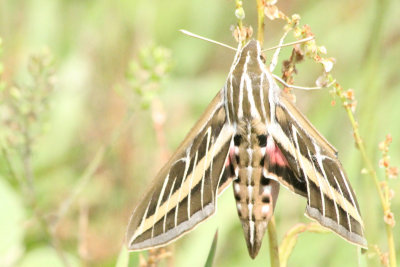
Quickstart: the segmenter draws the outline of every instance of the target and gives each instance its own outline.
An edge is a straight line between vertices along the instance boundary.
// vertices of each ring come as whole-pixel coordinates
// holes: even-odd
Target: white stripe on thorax
[[[245,63],[243,67],[243,73],[241,77],[239,89],[239,102],[237,114],[239,119],[243,117],[243,99],[245,80],[247,70],[247,66],[249,62],[251,57],[250,55],[250,51],[248,51],[246,58]]]
[[[259,88],[260,92],[260,98],[261,107],[263,118],[263,119],[266,123],[267,117],[265,106],[264,93],[264,72],[263,72],[260,79],[260,84]]]
[[[250,113],[253,118],[259,118],[260,116],[260,115],[256,106],[255,101],[253,94],[253,90],[251,80],[248,74],[246,73],[245,72],[245,77],[246,87],[248,95],[248,99],[250,107]]]

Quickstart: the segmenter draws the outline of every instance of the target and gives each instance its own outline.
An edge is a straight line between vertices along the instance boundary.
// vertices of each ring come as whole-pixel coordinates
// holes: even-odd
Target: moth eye
[[[261,54],[260,56],[260,60],[264,63],[266,63],[266,61],[265,57]]]
[[[238,135],[235,135],[234,138],[234,145],[236,146],[240,146],[241,140],[242,140],[242,136]]]
[[[266,139],[267,141],[266,135],[258,135],[257,137],[259,144],[259,146],[264,147],[266,146]]]
[[[265,186],[268,185],[269,185],[270,181],[270,179],[263,176],[262,175],[261,181],[261,185]]]

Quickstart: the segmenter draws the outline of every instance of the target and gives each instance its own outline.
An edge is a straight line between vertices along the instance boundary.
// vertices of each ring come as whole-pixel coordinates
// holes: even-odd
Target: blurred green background
[[[0,35],[2,39],[3,97],[0,103],[1,119],[21,120],[32,134],[29,144],[31,151],[26,150],[25,130],[9,122],[1,125],[2,149],[0,160],[0,266],[63,266],[50,241],[50,236],[54,237],[71,266],[114,266],[120,252],[130,214],[154,175],[166,160],[166,154],[176,148],[212,98],[223,85],[235,53],[230,50],[185,36],[177,30],[183,28],[210,38],[235,46],[230,27],[235,24],[234,1],[222,0],[187,1],[123,0],[110,1],[54,0],[0,0]],[[327,47],[329,56],[337,58],[333,74],[344,87],[353,88],[358,102],[356,114],[365,144],[379,174],[383,178],[383,170],[378,168],[378,144],[390,132],[394,139],[390,152],[392,165],[400,164],[400,77],[399,73],[400,51],[400,1],[325,0],[281,1],[277,6],[288,15],[296,13],[302,17],[301,23],[310,25],[318,44]],[[369,176],[361,174],[361,157],[354,145],[350,123],[341,105],[330,106],[332,98],[327,90],[307,92],[295,91],[298,105],[316,127],[337,149],[359,201],[369,243],[378,245],[382,251],[387,251],[382,210],[375,187]],[[229,188],[218,201],[218,214],[175,243],[172,262],[177,266],[204,266],[216,228],[219,236],[215,266],[270,266],[267,237],[256,260],[249,258],[240,223],[237,216],[232,192]],[[289,266],[357,266],[357,249],[334,234],[302,233],[289,261]],[[295,223],[310,221],[303,216],[306,200],[282,189],[275,213],[279,241]],[[299,73],[295,78],[296,84],[312,86],[321,72],[321,68],[310,61],[298,66]],[[282,33],[283,21],[266,21],[266,47],[276,46]],[[160,137],[155,134],[150,104],[156,102],[156,112],[165,116],[164,133],[167,148],[160,147]],[[10,97],[17,99],[16,103],[33,112],[26,122],[23,112],[16,118],[5,112]],[[39,65],[44,64],[43,80],[35,81],[35,69],[28,68],[30,55],[38,54]],[[30,166],[35,198],[33,206],[31,196],[15,179],[29,176]],[[395,193],[392,206],[395,216],[400,217],[399,179],[389,182]],[[246,24],[255,27],[255,1],[245,1]],[[379,257],[371,251],[360,259],[362,266],[380,266]],[[42,217],[55,233],[46,234],[36,216]],[[142,66],[158,65],[156,75],[143,71]],[[400,236],[397,224],[394,229],[399,262]],[[281,60],[290,57],[291,48],[285,48],[280,55]],[[131,254],[131,266],[138,265],[138,253]],[[52,54],[53,65],[47,66],[47,54]],[[28,94],[22,105],[20,94]],[[274,73],[281,75],[279,64]],[[10,135],[17,140],[7,141]],[[155,63],[149,55],[155,55]],[[43,84],[52,90],[44,90]]]

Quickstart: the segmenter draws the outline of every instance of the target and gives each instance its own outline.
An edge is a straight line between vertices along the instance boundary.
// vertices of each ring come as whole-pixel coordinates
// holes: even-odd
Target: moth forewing
[[[239,46],[225,85],[211,103],[174,154],[157,175],[150,190],[146,193],[132,214],[127,233],[128,246],[130,250],[146,249],[164,245],[183,235],[215,212],[217,196],[234,180],[233,190],[249,253],[253,259],[259,251],[267,224],[273,213],[281,184],[307,199],[306,215],[316,220],[322,225],[331,229],[350,242],[365,247],[366,243],[363,232],[363,225],[356,198],[337,155],[336,149],[317,131],[307,119],[282,93],[271,73],[266,67],[262,59],[260,44],[252,39],[243,47]]]
[[[170,159],[158,173],[150,189],[144,196],[132,214],[128,228],[127,235],[128,249],[133,250],[139,250],[162,246],[181,236],[214,213],[217,190],[219,184],[224,184],[228,182],[229,175],[224,169],[232,137],[233,128],[226,121],[222,91],[217,94],[202,116]]]

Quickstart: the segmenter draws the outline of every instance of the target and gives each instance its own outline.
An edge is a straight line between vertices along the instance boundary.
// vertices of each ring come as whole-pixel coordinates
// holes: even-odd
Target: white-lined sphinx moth
[[[280,90],[271,73],[263,62],[259,41],[251,40],[244,47],[239,46],[226,82],[182,143],[170,159],[158,173],[152,185],[132,214],[127,233],[128,249],[133,250],[141,250],[165,245],[186,233],[215,212],[217,196],[232,182],[239,217],[242,224],[250,257],[255,258],[260,248],[267,224],[273,213],[281,184],[295,193],[307,198],[306,214],[350,242],[363,247],[367,245],[363,232],[363,225],[355,195],[347,179],[334,147],[321,135]]]

